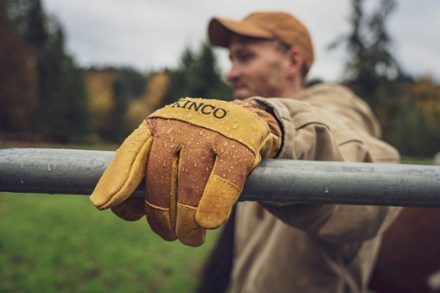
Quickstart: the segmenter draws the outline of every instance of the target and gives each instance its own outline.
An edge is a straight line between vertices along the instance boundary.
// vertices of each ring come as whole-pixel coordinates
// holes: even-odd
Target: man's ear
[[[305,62],[305,59],[303,54],[301,50],[297,47],[293,46],[288,50],[287,55],[288,53],[289,68],[287,73],[289,78],[290,77],[302,77],[302,73]]]

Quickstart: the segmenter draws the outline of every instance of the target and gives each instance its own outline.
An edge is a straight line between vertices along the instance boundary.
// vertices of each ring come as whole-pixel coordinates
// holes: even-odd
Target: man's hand
[[[91,200],[98,209],[112,208],[115,213],[126,220],[137,220],[145,214],[152,229],[163,238],[170,241],[178,239],[186,245],[197,246],[203,244],[205,237],[205,229],[215,229],[226,221],[234,204],[242,191],[246,178],[263,157],[274,157],[281,145],[281,132],[275,119],[269,114],[249,103],[236,101],[226,102],[217,100],[184,98],[153,113],[123,142],[112,161],[102,176],[91,196]],[[146,200],[129,197],[146,175]]]

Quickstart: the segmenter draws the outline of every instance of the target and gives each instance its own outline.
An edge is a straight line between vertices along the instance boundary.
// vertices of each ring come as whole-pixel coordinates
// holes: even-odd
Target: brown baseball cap
[[[249,37],[278,40],[287,45],[292,46],[296,46],[302,50],[306,60],[306,65],[309,70],[312,65],[314,60],[314,54],[312,41],[308,30],[303,23],[293,16],[287,13],[281,12],[255,12],[246,17],[242,20],[238,21],[222,18],[214,18],[209,22],[208,33],[211,44],[216,46],[227,47],[233,34],[237,34]]]

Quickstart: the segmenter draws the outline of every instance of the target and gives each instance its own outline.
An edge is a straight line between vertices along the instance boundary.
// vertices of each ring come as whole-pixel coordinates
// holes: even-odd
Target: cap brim
[[[224,47],[228,47],[229,45],[230,39],[233,34],[237,34],[249,37],[262,38],[271,38],[272,34],[249,23],[243,22],[239,22],[232,20],[220,18],[213,18],[210,22],[208,28],[208,33],[209,39],[212,45]]]

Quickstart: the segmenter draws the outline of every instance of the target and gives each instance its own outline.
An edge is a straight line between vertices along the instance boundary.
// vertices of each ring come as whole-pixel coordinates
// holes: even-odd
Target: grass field
[[[204,260],[218,235],[218,231],[209,231],[207,243],[197,248],[187,247],[178,242],[167,242],[162,240],[149,229],[145,219],[135,222],[126,222],[113,215],[111,211],[98,212],[85,196],[61,195],[40,195],[0,193],[0,292],[178,292],[192,292],[196,285],[199,271]]]

